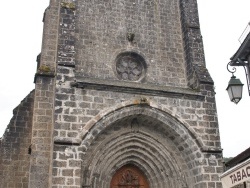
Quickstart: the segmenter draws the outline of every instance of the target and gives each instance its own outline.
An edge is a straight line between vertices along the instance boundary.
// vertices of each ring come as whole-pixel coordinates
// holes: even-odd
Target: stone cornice
[[[45,73],[37,72],[34,77],[34,83],[36,83],[37,77],[49,77],[54,78],[55,77],[55,73],[53,72],[49,72]]]
[[[76,81],[70,85],[73,87],[88,89],[103,90],[121,92],[137,94],[150,95],[165,96],[173,98],[181,98],[193,100],[204,100],[204,96],[200,94],[200,92],[196,90],[188,89],[190,88],[183,88],[167,86],[163,86],[146,83],[148,84],[146,84],[134,82],[129,82],[117,80],[106,80],[94,78],[89,78],[78,76],[75,77]]]
[[[79,146],[81,143],[81,139],[79,138],[67,138],[55,137],[54,139],[54,143],[58,145],[74,145]]]

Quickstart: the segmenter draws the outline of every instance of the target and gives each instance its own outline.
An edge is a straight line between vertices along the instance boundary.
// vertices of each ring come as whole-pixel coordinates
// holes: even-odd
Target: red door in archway
[[[114,175],[111,181],[110,188],[149,188],[149,185],[146,177],[142,171],[135,166],[133,165],[126,165],[119,169]]]

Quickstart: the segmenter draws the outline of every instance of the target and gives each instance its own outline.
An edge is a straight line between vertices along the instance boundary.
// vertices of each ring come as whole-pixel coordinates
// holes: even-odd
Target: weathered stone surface
[[[48,68],[50,74],[36,74],[36,90],[16,109],[5,138],[0,141],[0,179],[4,188],[16,187],[57,188],[77,188],[84,187],[105,188],[109,187],[112,176],[118,169],[127,164],[135,165],[145,173],[151,188],[187,188],[222,188],[218,176],[222,171],[222,156],[213,82],[206,68],[198,16],[196,0],[185,1],[165,0],[154,1],[150,0],[113,1],[101,0],[92,1],[86,0],[77,1],[69,0],[65,1],[53,0],[46,11],[42,51],[39,57],[39,65]],[[14,171],[15,181],[10,181]]]
[[[30,159],[29,149],[31,144],[32,130],[32,123],[31,125],[33,113],[34,97],[34,90],[13,110],[13,116],[9,123],[3,136],[0,140],[0,188],[17,187],[28,187],[28,182],[30,171],[29,173]]]

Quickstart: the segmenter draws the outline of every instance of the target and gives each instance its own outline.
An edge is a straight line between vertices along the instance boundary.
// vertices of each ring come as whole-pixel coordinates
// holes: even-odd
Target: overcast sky
[[[240,45],[238,39],[250,20],[250,0],[198,0],[201,29],[205,50],[205,54],[207,67],[215,83],[217,107],[222,145],[225,157],[231,157],[235,156],[249,147],[250,147],[250,137],[249,110],[250,98],[247,91],[245,75],[242,67],[237,68],[236,77],[239,77],[244,84],[244,95],[242,100],[236,105],[230,102],[226,90],[227,85],[231,75],[225,67]],[[6,1],[2,2],[2,8],[0,12],[1,30],[0,29],[1,52],[0,97],[0,138],[12,116],[12,111],[20,102],[34,87],[33,81],[36,68],[36,57],[41,51],[42,32],[43,26],[42,20],[44,11],[49,4],[49,0],[15,0],[11,1]]]

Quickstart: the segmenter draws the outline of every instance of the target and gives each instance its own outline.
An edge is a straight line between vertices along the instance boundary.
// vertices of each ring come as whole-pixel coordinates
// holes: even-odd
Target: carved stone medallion
[[[127,52],[129,53],[120,54],[117,58],[116,63],[116,68],[117,74],[119,79],[131,81],[137,81],[141,79],[144,75],[145,69],[145,63],[143,58],[137,54],[135,53],[131,53]]]

